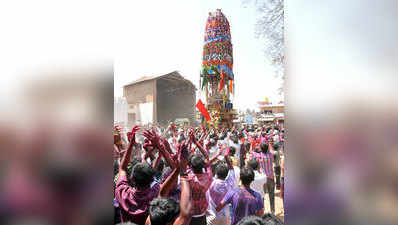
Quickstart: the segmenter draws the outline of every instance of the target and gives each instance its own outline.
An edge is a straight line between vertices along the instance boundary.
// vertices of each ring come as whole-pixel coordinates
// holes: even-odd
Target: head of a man
[[[254,175],[255,177],[254,173],[253,169],[252,169],[249,167],[245,167],[240,170],[240,177],[242,184],[246,186],[250,186],[251,182],[254,180]]]
[[[254,170],[258,170],[258,168],[259,164],[257,160],[253,159],[251,159],[248,163],[248,167],[249,167]]]
[[[279,144],[277,143],[275,143],[272,145],[274,150],[277,151],[279,148]]]
[[[267,144],[263,142],[261,143],[260,144],[260,148],[263,153],[267,153],[268,151],[268,144]]]
[[[237,225],[265,225],[264,221],[261,217],[255,216],[248,216],[246,217],[245,217],[241,220],[239,221]]]
[[[227,177],[228,173],[228,169],[227,165],[224,164],[226,163],[222,163],[218,165],[217,165],[216,169],[216,173],[217,177],[218,178],[222,180],[223,180]]]
[[[231,145],[229,152],[229,156],[234,156],[236,153],[236,148],[232,146]]]
[[[190,166],[191,166],[194,173],[197,174],[201,174],[203,172],[203,168],[206,166],[204,158],[202,154],[194,153],[190,159]]]
[[[276,216],[272,214],[268,213],[267,213],[262,216],[262,220],[263,220],[265,225],[282,225],[284,224],[283,221]]]
[[[137,189],[144,189],[148,187],[152,183],[154,178],[153,177],[155,173],[155,172],[152,167],[152,166],[147,163],[137,163],[133,168],[132,170],[131,179],[133,183]]]
[[[124,222],[116,224],[117,225],[138,225],[134,223],[129,221],[130,222]]]
[[[243,218],[237,225],[283,225],[284,223],[277,217],[271,214],[267,213],[266,215],[265,213],[262,217],[254,216],[248,216]]]
[[[247,151],[251,150],[250,149],[251,144],[248,142],[247,142],[243,145],[245,145],[245,150]]]
[[[156,198],[150,202],[149,212],[149,216],[151,224],[152,225],[169,225],[173,224],[173,223],[178,216],[180,212],[180,208],[178,202],[175,200],[171,198]]]

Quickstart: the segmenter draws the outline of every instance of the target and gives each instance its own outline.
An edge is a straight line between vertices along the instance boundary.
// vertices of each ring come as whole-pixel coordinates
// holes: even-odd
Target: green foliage
[[[210,76],[215,76],[217,81],[219,82],[221,79],[221,75],[218,69],[215,65],[207,66],[208,65],[203,65],[202,68],[202,75],[201,73],[202,79],[202,88],[208,84]],[[214,74],[210,74],[209,71],[211,70],[215,72]]]

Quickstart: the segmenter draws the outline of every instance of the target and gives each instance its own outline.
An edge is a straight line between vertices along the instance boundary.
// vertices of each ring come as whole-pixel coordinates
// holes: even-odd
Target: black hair
[[[264,143],[263,141],[261,144],[260,142],[260,149],[261,149],[263,153],[267,153],[268,151],[268,144]]]
[[[140,163],[141,160],[138,157],[134,157],[131,161],[132,162],[128,163],[127,170],[126,169],[127,177],[130,177],[130,181],[131,181],[132,175],[132,171],[135,165],[139,163]]]
[[[113,165],[114,167],[114,176],[116,176],[118,174],[119,170],[119,165],[118,161],[115,160]]]
[[[217,175],[216,174],[216,170],[217,166],[221,164],[222,162],[218,160],[217,160],[211,164],[211,168],[213,176]]]
[[[276,151],[277,149],[278,151],[279,145],[278,143],[274,143],[273,145],[273,149]]]
[[[230,137],[230,138],[234,144],[238,144],[238,140],[239,142],[237,135],[234,135]]]
[[[236,148],[232,146],[230,148],[229,154],[230,156],[234,156],[236,152]]]
[[[155,172],[155,177],[158,179],[160,179],[162,175],[163,171],[165,167],[165,162],[162,158],[159,162],[157,169]]]
[[[202,170],[205,166],[205,161],[203,156],[201,155],[203,154],[198,154],[196,153],[195,155],[194,153],[190,159],[190,166],[191,166],[194,173],[197,174],[201,174],[202,172]]]
[[[265,221],[260,217],[256,216],[247,216],[245,217],[236,224],[238,225],[265,225]]]
[[[250,149],[251,144],[248,142],[246,144],[245,142],[245,147],[246,151],[249,151]]]
[[[155,173],[152,167],[152,166],[147,163],[137,163],[133,168],[132,172],[131,177],[135,186],[138,188],[144,188],[152,183],[153,179],[153,177]]]
[[[137,225],[137,224],[130,222],[124,222],[116,224],[117,225]]]
[[[227,177],[228,173],[228,168],[226,164],[222,163],[218,165],[217,164],[216,170],[216,174],[218,178],[223,180]]]
[[[242,182],[243,185],[250,185],[251,183],[254,179],[254,173],[253,169],[252,169],[249,167],[245,167],[240,170],[240,178]]]
[[[248,163],[248,167],[249,167],[254,170],[257,170],[259,165],[258,161],[254,159],[251,159]]]
[[[262,218],[265,223],[263,224],[268,225],[282,225],[284,224],[282,220],[276,216],[269,213],[267,213],[263,215]]]
[[[180,212],[180,209],[179,204],[175,199],[169,198],[156,198],[150,202],[149,213],[151,224],[152,225],[163,225],[172,222],[176,219]]]

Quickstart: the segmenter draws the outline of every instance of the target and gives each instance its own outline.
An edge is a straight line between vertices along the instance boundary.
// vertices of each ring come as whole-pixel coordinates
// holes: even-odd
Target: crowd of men
[[[285,133],[278,123],[271,123],[261,126],[236,126],[231,128],[182,127],[178,128],[171,122],[168,127],[154,126],[141,127],[137,126],[125,134],[122,128],[115,126],[114,133],[114,192],[115,224],[160,225],[172,224],[177,225],[205,225],[284,224],[275,214],[275,189],[279,189],[283,200],[284,196],[284,145]],[[267,192],[269,196],[270,212],[264,212],[264,197]]]

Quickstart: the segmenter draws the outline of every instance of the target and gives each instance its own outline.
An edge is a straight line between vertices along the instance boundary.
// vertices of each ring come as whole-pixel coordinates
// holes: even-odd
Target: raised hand
[[[190,130],[189,133],[189,139],[190,143],[193,143],[195,140],[195,135],[193,131],[194,130]]]
[[[143,146],[144,150],[148,152],[152,151],[153,147],[152,143],[147,139],[145,139],[145,141],[143,142],[145,142]]]
[[[131,131],[127,133],[128,141],[133,144],[137,143],[136,142],[136,138],[135,140],[136,134],[136,132],[141,128],[137,125],[133,127]]]
[[[169,143],[166,139],[162,138],[161,139],[161,143],[163,146],[165,150],[167,150],[171,155],[172,153],[172,151]]]
[[[136,132],[140,129],[139,126],[134,126],[131,132],[128,133],[128,138],[130,142],[130,144],[126,152],[123,156],[122,161],[121,159],[121,164],[119,168],[119,172],[120,172],[125,175],[126,175],[127,166],[130,161],[131,154],[133,146],[136,144],[135,135],[136,137]]]
[[[180,174],[182,175],[186,175],[186,171],[188,162],[188,158],[189,154],[188,149],[188,144],[186,142],[182,142],[179,146],[178,153],[178,159],[180,167]]]
[[[160,145],[160,137],[155,133],[157,132],[153,131],[147,129],[147,130],[144,131],[143,136],[144,136],[151,142],[154,147],[159,147]]]

